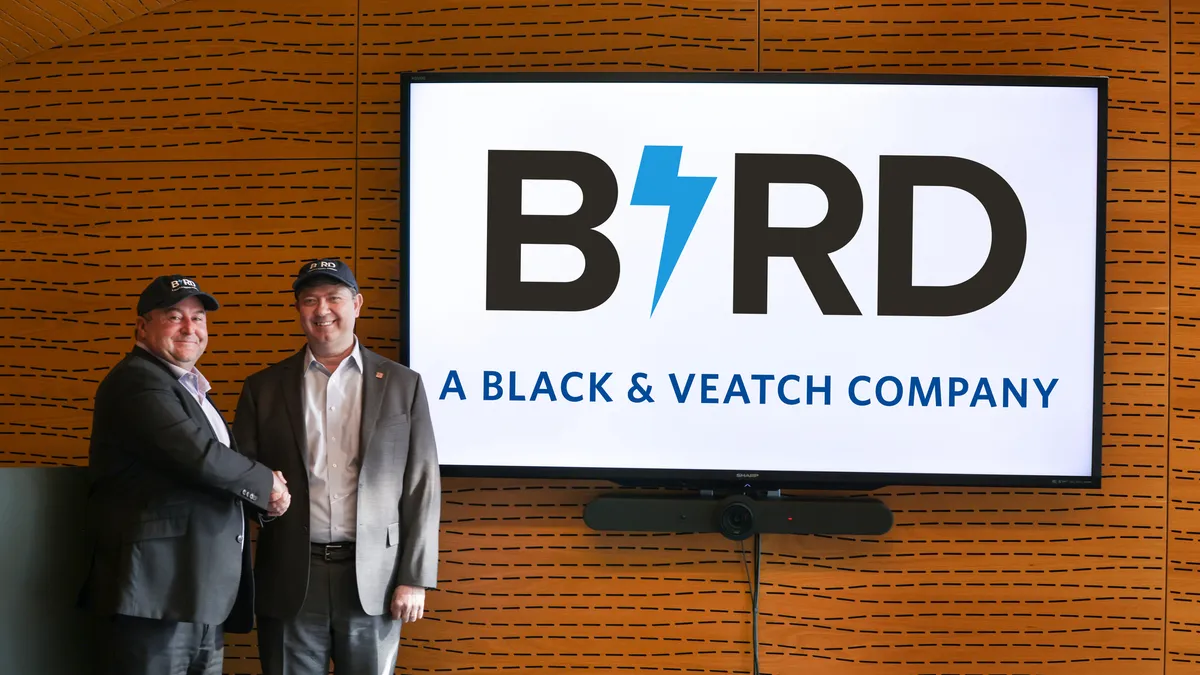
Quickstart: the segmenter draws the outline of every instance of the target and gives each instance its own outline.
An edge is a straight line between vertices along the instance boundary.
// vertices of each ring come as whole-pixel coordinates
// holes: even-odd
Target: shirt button
[[[338,465],[335,463],[336,464],[332,464],[333,469],[334,468],[337,468]]]
[[[244,536],[242,535],[238,535],[237,537],[237,541],[238,543],[242,543],[244,540]]]
[[[330,406],[329,409],[330,411],[334,411],[335,410],[335,406]]]

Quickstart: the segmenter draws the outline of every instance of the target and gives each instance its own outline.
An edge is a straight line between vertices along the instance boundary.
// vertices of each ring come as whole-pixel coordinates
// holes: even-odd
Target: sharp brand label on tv
[[[406,77],[407,360],[426,379],[443,465],[453,473],[752,481],[758,484],[895,481],[919,483],[1085,485],[1098,481],[1098,423],[1104,84],[1102,80],[979,80],[731,77],[439,76]]]

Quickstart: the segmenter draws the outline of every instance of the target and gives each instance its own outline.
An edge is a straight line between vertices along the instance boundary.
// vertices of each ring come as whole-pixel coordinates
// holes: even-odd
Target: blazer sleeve
[[[410,417],[409,455],[407,459],[401,508],[403,546],[396,583],[435,589],[437,580],[441,495],[440,472],[431,417],[422,379],[418,375]]]
[[[200,426],[209,424],[206,419],[197,419],[191,415],[169,382],[140,377],[128,383],[121,395],[122,402],[114,407],[122,412],[122,423],[136,441],[127,448],[145,462],[189,482],[223,491],[262,509],[267,508],[273,477],[271,470],[217,441],[212,431]]]

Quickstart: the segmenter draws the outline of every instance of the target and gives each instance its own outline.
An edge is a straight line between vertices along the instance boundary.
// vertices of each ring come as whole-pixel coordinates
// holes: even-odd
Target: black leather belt
[[[353,559],[355,554],[355,542],[335,542],[327,544],[310,543],[311,551],[313,556],[324,559],[326,561],[341,561]]]

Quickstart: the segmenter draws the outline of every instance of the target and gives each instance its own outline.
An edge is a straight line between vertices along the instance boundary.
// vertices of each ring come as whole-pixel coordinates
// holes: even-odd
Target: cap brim
[[[220,309],[220,304],[213,296],[203,292],[195,293],[195,296],[200,298],[204,308],[208,311],[214,311]]]

